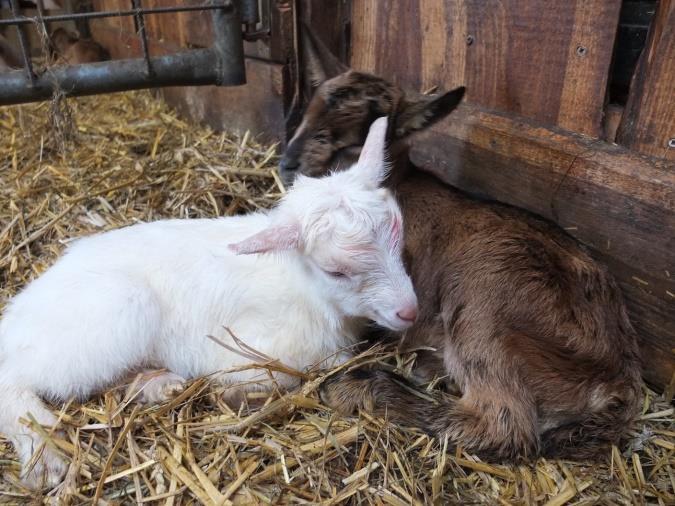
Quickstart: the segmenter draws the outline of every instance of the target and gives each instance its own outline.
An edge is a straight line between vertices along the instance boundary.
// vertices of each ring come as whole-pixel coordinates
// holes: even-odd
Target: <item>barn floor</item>
[[[51,440],[72,463],[64,484],[37,498],[17,482],[18,463],[9,443],[0,436],[0,503],[51,502],[69,504],[126,504],[130,503],[175,504],[328,503],[403,504],[675,504],[675,415],[671,404],[646,388],[642,418],[636,422],[633,440],[624,448],[608,451],[606,464],[544,460],[516,467],[493,465],[460,451],[442,452],[443,445],[414,430],[404,430],[365,415],[340,420],[320,404],[316,390],[322,376],[311,373],[300,391],[251,400],[260,407],[229,408],[206,379],[194,381],[186,391],[167,405],[145,408],[126,398],[124,388],[114,389],[83,405],[73,402],[53,408],[65,432]],[[274,147],[261,146],[248,137],[227,136],[184,122],[147,92],[139,92],[0,109],[0,311],[7,298],[51,264],[70,238],[144,220],[225,215],[270,206],[283,192],[274,173]],[[407,371],[414,356],[399,357],[392,350],[378,349],[357,360],[382,360]]]

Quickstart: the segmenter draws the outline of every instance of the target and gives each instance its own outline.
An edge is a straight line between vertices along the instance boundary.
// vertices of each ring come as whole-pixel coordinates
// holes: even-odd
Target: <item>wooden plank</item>
[[[411,86],[417,90],[421,85],[422,65],[420,21],[420,11],[423,11],[422,4],[414,0],[401,0],[394,2],[375,2],[367,0],[352,0],[352,55],[351,66],[356,69],[368,71],[387,76],[397,84]]]
[[[134,33],[134,26],[133,17],[127,17],[118,17],[106,18],[98,20],[91,20],[90,23],[90,28],[95,21],[100,25],[106,25],[128,33]],[[124,2],[121,0],[92,0],[92,8],[96,11],[116,11],[124,9],[129,9],[131,6],[131,2]]]
[[[637,66],[632,82],[626,109],[617,137],[619,143],[643,154],[675,160],[675,0],[661,0],[654,18],[646,44]]]
[[[303,0],[299,6],[301,19],[313,28],[315,33],[320,34],[321,40],[328,49],[343,63],[349,64],[351,49],[351,0],[336,0],[329,2],[322,0]]]
[[[557,125],[566,129],[598,137],[604,132],[601,126],[611,61],[620,13],[620,1],[613,2],[605,0],[582,0],[575,3],[572,33],[568,42],[566,64],[562,87]]]
[[[461,85],[467,86],[467,102],[489,108],[515,113],[551,126],[559,126],[595,137],[602,135],[602,118],[608,75],[621,4],[620,0],[579,0],[542,4],[528,0],[399,0],[395,2],[374,2],[370,0],[352,0],[352,67],[384,76],[409,89],[423,90],[436,86],[445,90]]]
[[[632,321],[641,338],[645,359],[644,376],[653,384],[663,386],[669,382],[675,370],[675,243],[675,164],[663,160],[641,156],[617,146],[560,130],[543,128],[531,122],[469,106],[460,106],[450,119],[416,138],[411,156],[416,163],[448,183],[467,191],[524,208],[554,221],[583,243],[591,247],[597,257],[608,265],[622,287]]]

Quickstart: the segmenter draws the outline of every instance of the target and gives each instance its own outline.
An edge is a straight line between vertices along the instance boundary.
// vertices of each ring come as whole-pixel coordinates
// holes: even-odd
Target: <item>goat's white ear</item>
[[[386,117],[380,117],[371,124],[368,134],[356,165],[353,169],[361,177],[366,178],[366,184],[373,189],[379,187],[387,175],[388,170],[385,161],[386,138],[388,125],[388,121]]]
[[[298,248],[300,241],[300,228],[299,224],[273,224],[267,228],[249,237],[238,243],[229,244],[228,248],[238,255],[272,252],[276,251],[289,250]]]

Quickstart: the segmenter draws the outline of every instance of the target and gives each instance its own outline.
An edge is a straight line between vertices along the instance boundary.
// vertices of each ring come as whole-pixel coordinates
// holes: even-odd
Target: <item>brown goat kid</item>
[[[100,45],[91,39],[81,38],[75,34],[62,28],[58,28],[50,35],[51,45],[51,54],[57,64],[77,64],[92,63],[107,60],[110,58],[108,51]],[[18,53],[1,33],[0,35],[0,72],[11,70],[19,69],[23,67],[23,61]]]
[[[22,63],[20,58],[16,51],[5,37],[0,33],[0,72],[17,69],[21,67]]]
[[[75,34],[62,28],[57,28],[50,36],[56,60],[58,64],[69,64],[73,65],[78,64],[94,63],[111,59],[110,58],[108,51],[92,39],[82,38]]]
[[[419,356],[417,376],[452,378],[462,392],[459,401],[439,394],[433,401],[411,393],[411,385],[403,378],[381,369],[356,369],[334,377],[323,385],[322,398],[343,413],[362,408],[401,424],[415,426],[488,458],[507,460],[537,456],[587,458],[596,457],[625,434],[635,416],[640,394],[640,369],[636,338],[614,279],[575,240],[553,224],[510,206],[476,200],[415,169],[408,158],[405,137],[445,117],[461,102],[463,87],[439,96],[412,96],[379,77],[350,70],[338,62],[307,28],[303,33],[306,72],[316,87],[302,121],[288,146],[281,164],[281,173],[288,182],[297,174],[320,175],[332,169],[348,167],[359,151],[371,121],[384,114],[390,118],[389,142],[392,167],[391,179],[404,214],[407,264],[419,299],[419,316],[415,325],[403,335],[402,342],[413,348],[424,346],[436,349]]]

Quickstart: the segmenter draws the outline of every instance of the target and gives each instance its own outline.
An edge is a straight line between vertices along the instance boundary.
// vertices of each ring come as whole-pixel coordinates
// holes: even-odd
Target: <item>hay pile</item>
[[[52,441],[73,464],[63,485],[45,496],[35,497],[16,480],[18,466],[10,445],[0,438],[0,503],[48,502],[70,504],[188,504],[315,503],[432,504],[675,504],[675,441],[674,412],[670,403],[646,389],[642,419],[636,424],[632,448],[611,451],[607,465],[542,460],[528,466],[510,467],[485,463],[461,451],[443,452],[444,445],[414,430],[403,430],[366,415],[339,420],[320,404],[316,389],[322,377],[312,373],[300,391],[284,394],[276,392],[235,408],[227,407],[207,379],[194,381],[183,394],[164,406],[146,407],[127,401],[124,389],[116,388],[83,405],[73,402],[54,408],[68,437]],[[185,123],[146,91],[74,100],[57,108],[58,130],[55,134],[49,103],[0,109],[0,308],[13,293],[51,264],[70,238],[143,220],[229,215],[268,206],[284,192],[274,170],[274,149],[255,144],[250,138],[225,135]],[[358,360],[383,360],[405,371],[413,357],[399,357],[394,351],[379,349]]]

